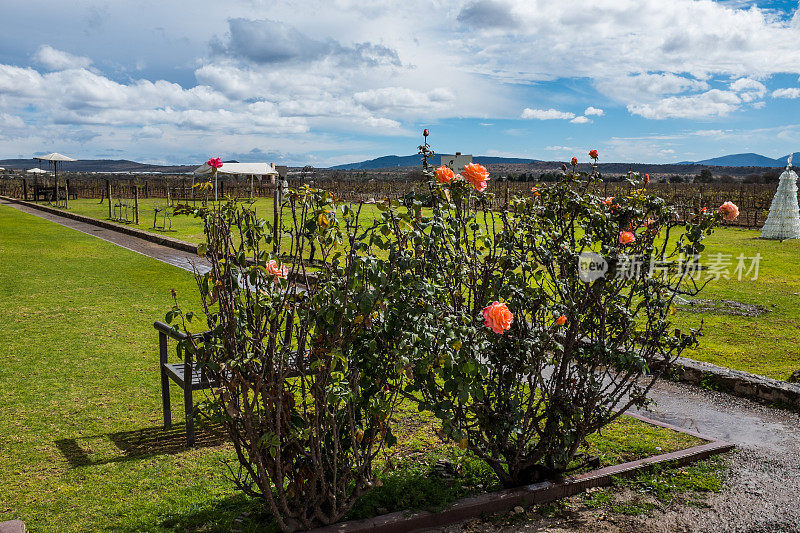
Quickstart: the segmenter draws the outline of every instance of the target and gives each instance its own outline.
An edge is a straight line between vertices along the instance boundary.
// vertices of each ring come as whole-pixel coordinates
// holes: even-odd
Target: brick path
[[[42,211],[4,200],[0,200],[0,205],[11,207],[24,212],[101,239],[121,247],[183,269],[192,272],[196,269],[201,273],[208,271],[210,267],[205,259],[191,253],[174,249],[166,246],[150,242],[140,238],[47,212]]]

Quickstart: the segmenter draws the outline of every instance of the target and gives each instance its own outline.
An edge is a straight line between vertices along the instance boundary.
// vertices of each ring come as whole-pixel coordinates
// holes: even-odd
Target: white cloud
[[[767,91],[766,86],[758,81],[748,78],[740,78],[730,84],[730,89],[735,92],[739,93],[740,98],[745,102],[751,102],[764,96]]]
[[[592,121],[588,117],[584,116],[578,116],[569,121],[572,123],[579,124],[591,123]]]
[[[570,112],[562,112],[552,108],[547,110],[539,109],[525,108],[520,116],[523,119],[548,120],[566,120],[575,118],[575,114]]]
[[[725,116],[739,108],[742,101],[736,93],[713,89],[704,93],[697,95],[664,98],[652,104],[631,105],[627,106],[629,112],[650,119],[682,118],[687,119],[694,119],[718,116]]]
[[[38,48],[33,57],[36,62],[49,70],[59,70],[85,68],[91,65],[92,61],[88,57],[78,56],[53,48],[48,45],[43,45]]]
[[[439,106],[446,105],[454,100],[454,93],[449,88],[438,88],[428,92],[424,92],[402,87],[385,87],[354,93],[353,98],[356,102],[371,111],[400,110],[416,109],[423,110],[432,106]]]
[[[604,110],[599,108],[597,108],[590,106],[589,108],[588,106],[584,112],[584,115],[589,116],[603,116],[604,114]]]
[[[782,98],[795,99],[800,98],[800,88],[781,88],[773,91],[771,94],[773,98]]]

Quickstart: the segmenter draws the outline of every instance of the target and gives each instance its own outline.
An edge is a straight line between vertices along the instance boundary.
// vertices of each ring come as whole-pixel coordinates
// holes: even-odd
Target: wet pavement
[[[121,247],[191,272],[197,271],[203,274],[209,270],[210,266],[206,260],[194,254],[151,242],[137,237],[58,215],[4,200],[0,200],[0,205],[8,206],[21,211],[101,239]]]

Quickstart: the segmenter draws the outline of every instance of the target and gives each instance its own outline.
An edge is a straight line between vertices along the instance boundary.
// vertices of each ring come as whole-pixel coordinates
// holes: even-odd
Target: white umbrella
[[[45,160],[49,162],[53,165],[54,173],[54,178],[56,186],[56,200],[58,203],[58,164],[65,162],[71,162],[78,161],[75,159],[62,154],[53,152],[42,156],[32,158],[42,161]],[[68,207],[69,191],[65,190],[66,194],[65,201],[65,207]]]
[[[48,173],[48,171],[38,168],[31,168],[26,171],[27,173],[38,174],[44,174]]]
[[[213,173],[215,176],[215,200],[217,200],[217,178],[218,174],[238,175],[251,175],[251,189],[252,187],[252,176],[279,175],[273,163],[259,162],[261,163],[225,163],[214,172],[214,168],[205,163],[193,171],[193,175],[208,175]]]

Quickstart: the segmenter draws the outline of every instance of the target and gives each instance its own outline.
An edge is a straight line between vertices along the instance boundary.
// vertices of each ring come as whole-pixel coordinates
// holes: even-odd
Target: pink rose
[[[274,276],[274,280],[276,281],[280,278],[286,279],[288,275],[288,270],[285,266],[280,268],[275,260],[270,260],[266,265],[267,273]]]
[[[476,188],[479,192],[483,192],[487,188],[487,184],[489,173],[486,168],[481,165],[473,163],[469,163],[464,168],[461,174],[464,178]]]
[[[220,158],[218,157],[216,158],[210,158],[206,163],[211,167],[217,169],[222,167],[223,165]]]
[[[619,236],[619,243],[624,244],[622,245],[629,244],[635,242],[635,236],[632,232],[628,231],[622,231]]]
[[[443,184],[447,184],[451,182],[455,178],[455,174],[452,169],[446,166],[442,165],[435,170],[435,174],[438,181]]]
[[[723,214],[723,218],[728,221],[732,221],[736,219],[739,215],[739,209],[736,205],[729,201],[725,201],[719,208],[719,212]]]
[[[485,322],[485,326],[491,328],[496,334],[503,334],[505,330],[509,329],[513,320],[513,315],[504,303],[495,302],[484,308],[482,312]]]

